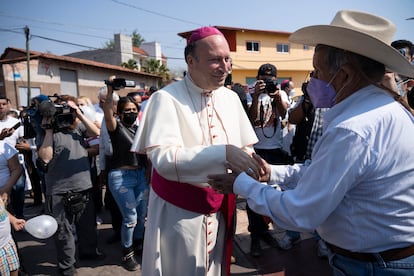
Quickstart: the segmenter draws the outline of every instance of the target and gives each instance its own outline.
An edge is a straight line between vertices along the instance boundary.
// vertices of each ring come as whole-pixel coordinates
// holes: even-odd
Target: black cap
[[[261,65],[258,71],[258,76],[264,76],[277,77],[277,70],[275,66],[271,64],[267,63],[262,65]]]

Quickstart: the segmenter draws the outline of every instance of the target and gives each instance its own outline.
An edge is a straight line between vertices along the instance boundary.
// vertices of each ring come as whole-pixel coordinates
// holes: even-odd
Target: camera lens
[[[265,89],[267,93],[274,93],[277,89],[277,83],[276,81],[271,79],[267,79],[266,81],[265,79],[265,85],[266,83]]]

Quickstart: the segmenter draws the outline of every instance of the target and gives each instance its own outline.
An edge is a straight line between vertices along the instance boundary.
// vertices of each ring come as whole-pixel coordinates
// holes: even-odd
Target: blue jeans
[[[338,276],[350,276],[354,275],[357,276],[361,275],[368,276],[389,276],[396,275],[403,276],[414,275],[414,255],[403,259],[393,261],[385,262],[378,253],[377,262],[364,262],[356,260],[337,254],[333,253],[329,250],[329,263],[333,270],[333,275]]]
[[[286,235],[292,240],[298,240],[301,236],[300,237],[300,232],[292,231],[290,230],[286,230]]]
[[[124,248],[128,248],[132,246],[134,240],[143,239],[145,218],[147,213],[148,197],[149,190],[145,175],[145,169],[125,170],[127,169],[114,169],[109,172],[108,177],[108,181],[109,187],[122,215],[121,238],[122,245]]]

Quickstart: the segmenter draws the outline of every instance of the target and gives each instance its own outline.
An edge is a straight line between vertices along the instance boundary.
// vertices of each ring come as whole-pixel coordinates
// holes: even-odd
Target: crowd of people
[[[110,76],[97,94],[97,105],[90,98],[59,95],[55,99],[42,95],[33,98],[31,108],[17,112],[5,96],[0,98],[0,275],[16,275],[19,268],[18,250],[10,232],[24,228],[24,194],[29,191],[36,205],[44,204],[44,211],[56,219],[59,228],[53,236],[56,247],[57,266],[62,275],[76,275],[76,259],[104,260],[104,250],[98,245],[97,230],[100,209],[104,206],[110,210],[113,235],[108,242],[118,242],[122,249],[121,265],[128,271],[140,269],[137,257],[142,255],[141,275],[229,275],[235,223],[235,204],[237,194],[245,198],[251,240],[250,253],[255,258],[262,254],[261,241],[287,251],[299,240],[301,231],[313,232],[318,244],[318,255],[329,259],[334,275],[411,275],[414,269],[414,215],[412,208],[414,169],[414,144],[410,142],[414,135],[413,98],[413,44],[407,40],[390,41],[395,31],[393,23],[382,17],[355,11],[339,11],[330,25],[311,26],[300,29],[290,36],[290,41],[315,46],[313,61],[314,70],[302,87],[303,96],[294,98],[295,84],[289,79],[278,84],[277,65],[267,63],[260,65],[251,92],[238,83],[226,87],[225,82],[231,69],[230,48],[223,34],[215,27],[202,27],[192,32],[184,52],[188,68],[184,78],[159,89],[151,87],[149,101],[134,92],[120,98],[113,84],[117,76]],[[287,231],[282,239],[275,239],[269,232],[269,221]],[[70,113],[56,112],[57,104],[68,106]],[[107,188],[102,196],[102,185]]]

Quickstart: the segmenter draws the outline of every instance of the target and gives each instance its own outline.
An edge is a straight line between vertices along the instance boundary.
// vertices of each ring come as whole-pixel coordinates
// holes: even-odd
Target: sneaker
[[[258,238],[251,238],[251,243],[250,252],[251,256],[256,257],[257,257],[261,256],[262,248],[261,249],[260,239]]]
[[[122,264],[125,269],[129,271],[134,271],[138,270],[139,266],[139,265],[135,257],[135,256],[134,252],[132,248],[128,249],[127,250],[122,258]]]
[[[325,242],[321,239],[317,241],[317,256],[321,258],[328,258],[328,249]]]
[[[283,250],[290,250],[292,247],[292,240],[289,236],[285,234],[283,238],[282,239],[277,241],[278,243],[278,247]]]

